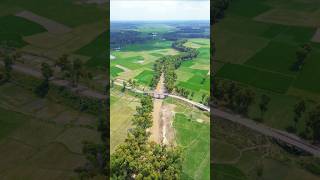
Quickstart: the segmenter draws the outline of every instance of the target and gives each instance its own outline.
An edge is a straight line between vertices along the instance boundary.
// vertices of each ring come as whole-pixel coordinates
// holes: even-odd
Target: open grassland
[[[319,176],[313,174],[300,166],[301,161],[313,161],[314,159],[307,157],[303,157],[288,153],[288,152],[283,149],[271,140],[257,133],[239,125],[234,124],[226,120],[214,118],[214,122],[212,138],[212,164],[211,169],[214,179],[240,180],[263,179],[268,180],[281,179],[314,180],[319,179]],[[258,173],[259,170],[262,174]]]
[[[285,130],[294,126],[293,115],[294,105],[303,99],[307,102],[307,111],[310,110],[319,99],[320,88],[318,86],[318,70],[320,66],[317,60],[320,56],[319,50],[320,44],[311,41],[320,24],[318,22],[320,9],[318,1],[293,0],[289,2],[285,0],[266,0],[262,1],[236,0],[231,3],[224,19],[217,23],[213,31],[217,51],[215,73],[217,78],[227,79],[238,82],[244,86],[254,89],[256,96],[255,102],[249,110],[249,117],[254,119],[259,117],[259,110],[258,105],[262,94],[268,95],[271,99],[268,110],[263,118],[263,123],[273,127]],[[303,68],[298,71],[292,71],[293,64],[297,61],[296,54],[298,47],[305,43],[310,43],[313,48],[306,60]],[[297,126],[297,134],[302,133],[305,127],[305,116],[299,122]],[[249,4],[256,7],[254,8],[249,8]],[[286,103],[286,107],[282,106]]]
[[[181,65],[176,71],[177,75],[177,85],[179,88],[183,88],[190,91],[190,93],[194,93],[192,99],[196,101],[200,101],[203,94],[209,95],[210,89],[210,39],[189,39],[185,46],[193,47],[199,50],[199,55],[195,58],[189,61],[184,61]]]
[[[183,177],[181,178],[188,179],[209,179],[210,175],[210,150],[209,146],[210,142],[210,126],[207,124],[203,124],[198,122],[194,119],[190,119],[183,114],[177,113],[175,117],[173,125],[175,129],[176,133],[176,138],[177,144],[183,148],[184,157],[183,168]]]
[[[35,97],[32,93],[14,84],[8,83],[0,86],[0,131],[0,175],[5,179],[18,179],[22,177],[29,179],[69,179],[76,176],[74,169],[85,163],[85,158],[82,154],[82,141],[100,142],[100,138],[96,129],[97,123],[97,117],[76,111],[63,105]]]
[[[200,110],[195,108],[188,105],[183,102],[178,101],[171,98],[166,98],[163,103],[173,105],[175,114],[173,121],[173,126],[175,130],[175,139],[176,143],[183,149],[184,158],[183,167],[183,174],[182,179],[210,179],[210,124],[210,120],[209,115]]]
[[[120,144],[124,141],[127,136],[127,132],[130,128],[131,126],[131,122],[132,118],[136,111],[136,107],[140,104],[139,99],[135,97],[127,92],[122,93],[120,90],[115,87],[111,89],[110,110],[110,149],[111,153],[115,150],[116,146]]]
[[[86,64],[90,67],[94,67],[94,68],[106,66],[108,57],[107,56],[108,53],[106,41],[107,41],[107,32],[104,32],[101,34],[95,39],[90,43],[86,45],[80,49],[75,52],[78,54],[84,55],[90,57],[91,57],[87,62]]]

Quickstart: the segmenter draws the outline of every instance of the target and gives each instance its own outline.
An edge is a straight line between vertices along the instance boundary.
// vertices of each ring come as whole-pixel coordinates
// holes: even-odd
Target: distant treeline
[[[179,40],[172,43],[172,48],[173,48],[181,52],[183,52],[178,55],[172,55],[164,56],[155,61],[154,68],[154,74],[153,78],[151,82],[151,86],[154,87],[156,86],[160,78],[162,72],[164,73],[165,77],[165,86],[168,91],[169,92],[173,92],[172,91],[175,87],[175,82],[177,78],[177,76],[175,72],[175,69],[179,68],[183,61],[189,60],[196,57],[199,53],[199,51],[195,49],[189,47],[185,47],[183,44],[187,42],[187,40]]]
[[[152,40],[152,36],[147,36],[139,32],[130,30],[126,30],[128,31],[124,31],[110,32],[110,47],[113,48],[123,47],[123,46],[131,44],[141,43],[141,44],[146,42],[147,41]]]
[[[196,38],[208,38],[210,37],[209,33],[205,33],[205,29],[204,28],[202,29],[185,28],[174,32],[165,33],[163,36],[163,38],[165,38],[167,40],[175,41],[179,39]]]
[[[219,19],[220,19],[224,17],[225,13],[225,11],[229,6],[229,5],[232,0],[216,0],[212,2],[211,7],[212,5],[211,9],[213,9],[212,20],[214,25]]]

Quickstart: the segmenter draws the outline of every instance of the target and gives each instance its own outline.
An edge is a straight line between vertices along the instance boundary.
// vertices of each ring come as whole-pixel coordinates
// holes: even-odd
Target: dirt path
[[[154,99],[154,103],[153,114],[153,124],[151,128],[151,134],[150,139],[158,143],[162,143],[162,128],[160,125],[161,115],[163,100],[161,99]],[[160,77],[160,79],[156,88],[154,92],[157,93],[163,93],[164,91],[164,80],[163,73]]]
[[[151,140],[156,142],[157,143],[161,143],[161,136],[160,119],[160,114],[162,106],[162,99],[154,99],[154,104],[152,116],[153,116],[153,124],[151,128],[151,134],[150,138]]]
[[[172,144],[174,143],[174,139],[175,135],[173,125],[174,111],[174,105],[163,105],[161,109],[160,128],[160,135],[161,141],[162,143],[167,145]]]

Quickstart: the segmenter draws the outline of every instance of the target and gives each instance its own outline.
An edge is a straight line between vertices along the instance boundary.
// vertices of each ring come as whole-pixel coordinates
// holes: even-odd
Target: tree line
[[[248,116],[250,106],[257,105],[260,112],[260,117],[255,117],[254,120],[262,122],[265,114],[269,109],[270,104],[272,99],[266,94],[262,94],[258,98],[254,91],[250,88],[230,80],[213,78],[213,105],[222,108],[226,108],[232,111],[243,115]],[[303,138],[311,140],[316,143],[320,143],[320,104],[316,105],[308,110],[307,109],[307,102],[303,99],[297,101],[292,107],[293,116],[292,123],[294,125],[286,127],[286,131],[296,134]],[[305,123],[304,128],[299,127],[300,122],[304,117]]]
[[[129,130],[125,142],[118,146],[115,151],[111,156],[111,179],[180,179],[180,175],[182,170],[182,159],[180,147],[173,147],[164,145],[149,141],[150,134],[149,130],[152,126],[152,120],[153,102],[151,96],[143,96],[141,99],[141,106],[136,107],[136,113],[132,120],[133,128]]]
[[[173,48],[181,52],[183,52],[177,55],[170,55],[164,56],[155,61],[154,68],[153,66],[154,73],[153,78],[151,82],[151,87],[155,87],[159,81],[161,74],[164,73],[165,82],[165,86],[168,92],[172,92],[175,88],[175,84],[177,77],[175,70],[179,68],[181,65],[183,61],[190,60],[198,56],[199,52],[197,49],[192,48],[182,45],[188,41],[184,39],[182,40],[178,40],[172,43],[172,48]]]

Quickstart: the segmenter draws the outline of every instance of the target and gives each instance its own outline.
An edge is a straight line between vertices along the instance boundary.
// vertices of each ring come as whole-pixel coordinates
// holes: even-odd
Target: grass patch
[[[297,73],[296,72],[291,70],[292,66],[296,61],[296,55],[295,53],[298,47],[298,46],[286,44],[286,43],[275,42],[271,41],[267,46],[257,53],[244,64],[248,65],[263,69],[289,75],[293,75]]]
[[[148,70],[144,70],[144,71],[139,74],[139,75],[134,78],[135,79],[139,82],[137,83],[142,83],[146,85],[150,85],[151,81],[152,81],[153,75],[154,74],[153,71]]]
[[[40,0],[27,0],[29,1],[21,0],[4,0],[0,3],[9,7],[20,7],[28,10],[40,15],[56,21],[65,24],[69,26],[74,27],[84,24],[95,22],[101,20],[105,18],[107,14],[105,9],[97,7],[96,5],[83,5],[77,4],[72,0],[62,0],[64,1],[48,0],[44,1]]]
[[[280,93],[285,93],[290,86],[294,78],[276,73],[265,71],[260,70],[246,66],[234,64],[226,64],[217,72],[217,77],[222,78],[228,79],[240,82],[241,83],[247,84],[258,88],[269,90]]]
[[[177,143],[184,148],[184,153],[185,159],[183,163],[183,171],[184,175],[183,175],[182,179],[186,179],[190,178],[195,179],[209,179],[210,175],[210,126],[207,124],[200,123],[193,121],[188,118],[183,114],[177,113],[175,117],[173,125],[176,131],[176,135]]]
[[[213,179],[230,180],[247,180],[247,178],[245,174],[239,169],[235,166],[234,165],[218,164],[214,164],[211,166],[211,170],[213,175]]]

